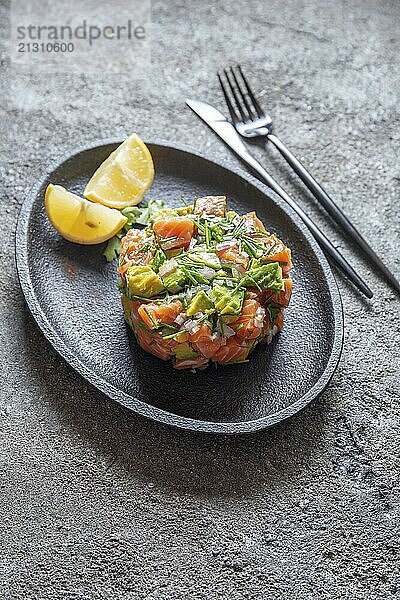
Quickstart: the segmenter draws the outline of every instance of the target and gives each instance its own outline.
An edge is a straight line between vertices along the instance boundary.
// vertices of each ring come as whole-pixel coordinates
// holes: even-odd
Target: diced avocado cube
[[[238,213],[232,210],[228,211],[227,210],[226,217],[229,221],[232,221],[235,217],[239,217]]]
[[[250,269],[245,277],[242,281],[246,286],[251,287],[257,286],[264,290],[273,290],[278,291],[283,289],[283,285],[282,270],[278,262],[274,262]]]
[[[213,288],[215,299],[214,304],[219,314],[224,315],[237,315],[241,313],[244,297],[244,290],[236,290],[236,291],[228,289],[226,287],[215,285]]]
[[[183,253],[183,248],[173,248],[175,249],[171,249],[165,250],[165,254],[167,257],[168,258],[173,258]]]
[[[203,290],[201,290],[194,296],[188,306],[186,312],[187,316],[193,316],[199,312],[203,312],[214,307],[213,303],[211,300]]]
[[[179,359],[183,359],[194,358],[199,355],[198,354],[197,352],[193,350],[187,342],[179,344],[174,348],[173,352],[176,358]]]
[[[177,217],[178,215],[177,211],[174,209],[168,208],[164,208],[155,212],[149,220],[152,223],[160,219],[168,218],[173,217]]]
[[[184,286],[186,279],[184,272],[178,267],[171,272],[167,274],[162,276],[162,280],[164,285],[166,289],[172,293],[176,293]]]
[[[221,262],[214,252],[208,252],[200,251],[202,252],[195,251],[190,253],[189,252],[189,256],[195,260],[195,261],[200,262],[209,267],[217,271],[221,268]]]
[[[127,270],[126,277],[127,296],[139,296],[147,298],[157,295],[164,290],[164,286],[160,277],[152,270],[150,266],[142,266],[136,265],[131,267]]]
[[[194,206],[192,205],[186,205],[188,206],[179,207],[174,209],[176,213],[180,216],[184,216],[188,214],[192,214],[194,210]]]
[[[125,319],[128,324],[132,327],[131,311],[131,301],[123,294],[121,298],[124,314]]]

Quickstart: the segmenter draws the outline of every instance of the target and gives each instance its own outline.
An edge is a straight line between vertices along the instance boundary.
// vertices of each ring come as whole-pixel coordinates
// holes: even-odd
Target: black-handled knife
[[[336,265],[353,283],[366,297],[372,298],[373,294],[371,290],[368,286],[312,220],[307,215],[250,153],[232,124],[226,119],[222,113],[207,103],[195,100],[187,99],[186,103],[230,148],[243,161],[248,165],[261,181],[265,183],[279,195],[284,200],[288,203],[308,227],[321,247],[328,256]]]

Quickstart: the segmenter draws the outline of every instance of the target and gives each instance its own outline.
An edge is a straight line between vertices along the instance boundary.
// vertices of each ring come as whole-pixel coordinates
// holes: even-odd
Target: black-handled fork
[[[273,122],[271,116],[262,109],[253,92],[240,66],[224,69],[224,77],[218,73],[218,77],[231,118],[233,124],[240,135],[246,138],[262,137],[271,142],[277,149],[332,218],[346,233],[350,238],[354,240],[397,292],[400,292],[400,284],[396,278],[386,266],[364,238],[334,201],[301,163],[272,131]]]

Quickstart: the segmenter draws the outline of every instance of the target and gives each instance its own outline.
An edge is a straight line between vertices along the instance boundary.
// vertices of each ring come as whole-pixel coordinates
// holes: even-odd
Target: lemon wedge
[[[150,152],[142,140],[134,133],[121,144],[97,169],[89,181],[84,191],[84,196],[91,201],[103,204],[111,208],[121,209],[128,206],[137,205],[142,199],[145,193],[149,188],[154,178],[154,165]]]
[[[121,230],[127,220],[119,211],[89,201],[69,192],[61,186],[49,184],[46,190],[45,197],[45,207],[47,215],[52,225],[66,240],[81,244],[97,244],[108,240]]]

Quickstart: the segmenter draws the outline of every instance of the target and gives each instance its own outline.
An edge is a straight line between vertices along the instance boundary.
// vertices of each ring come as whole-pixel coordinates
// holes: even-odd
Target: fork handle
[[[350,238],[355,241],[377,267],[396,290],[400,293],[400,284],[394,276],[364,238],[334,201],[304,166],[293,154],[277,136],[273,134],[268,134],[268,139],[278,150],[292,168],[315,197],[321,204],[336,223],[340,225]]]

